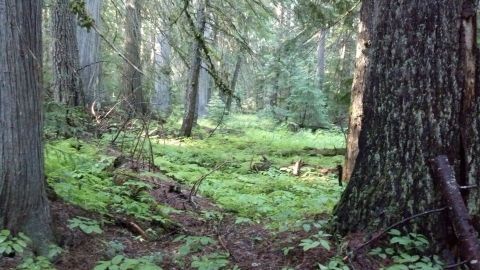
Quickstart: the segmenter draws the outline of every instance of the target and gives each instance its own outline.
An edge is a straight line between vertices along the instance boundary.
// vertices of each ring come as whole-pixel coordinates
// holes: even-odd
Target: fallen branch
[[[134,222],[123,218],[117,217],[115,219],[115,223],[126,228],[127,230],[136,235],[140,235],[141,236],[146,240],[150,239],[149,238],[146,232],[138,225]]]
[[[459,242],[460,251],[461,260],[468,260],[469,268],[473,270],[480,270],[480,251],[477,239],[477,234],[472,225],[472,221],[470,217],[466,206],[462,196],[452,168],[449,163],[447,156],[443,155],[436,157],[431,163],[434,175],[439,184],[443,196],[449,208],[449,215],[456,235]]]
[[[416,214],[401,220],[401,221],[395,223],[384,229],[374,237],[373,237],[369,240],[353,250],[349,255],[344,258],[344,260],[349,259],[347,258],[351,256],[354,258],[358,252],[359,251],[365,247],[369,245],[383,237],[386,233],[392,229],[404,224],[405,223],[416,218],[428,215],[445,211],[448,207],[442,207],[444,208],[435,209]]]
[[[187,200],[195,206],[195,204],[193,201],[193,196],[196,196],[199,188],[202,182],[210,175],[224,166],[224,165],[229,162],[227,161],[215,166],[212,170],[207,173],[203,175],[198,179],[197,179],[192,187]]]

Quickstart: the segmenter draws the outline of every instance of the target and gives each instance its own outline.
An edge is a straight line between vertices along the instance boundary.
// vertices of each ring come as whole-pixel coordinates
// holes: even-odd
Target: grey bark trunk
[[[197,98],[198,92],[199,75],[201,67],[201,56],[200,52],[201,48],[197,38],[195,38],[192,44],[192,60],[190,70],[189,79],[186,92],[185,101],[185,110],[182,125],[180,132],[180,136],[190,137],[192,132],[193,126],[195,119]],[[194,29],[196,35],[203,35],[205,28],[206,21],[205,12],[205,4],[203,0],[198,2],[197,15],[197,29]]]
[[[362,129],[359,141],[359,153],[351,179],[335,211],[337,218],[337,228],[340,232],[373,231],[411,215],[444,205],[428,167],[428,161],[438,155],[446,154],[453,163],[459,184],[478,184],[480,180],[480,151],[478,130],[479,98],[475,37],[476,26],[474,22],[475,13],[473,1],[451,1],[447,0],[409,1],[398,0],[386,1],[373,1],[363,1],[370,6],[367,12],[373,18],[367,54],[368,64],[366,68]],[[413,228],[430,236],[434,241],[435,249],[445,248],[449,232],[445,216],[441,214],[421,220],[414,220]],[[480,193],[476,188],[465,198],[473,216],[478,219]]]
[[[53,18],[53,61],[54,73],[54,97],[55,101],[69,106],[82,106],[86,103],[79,75],[79,55],[76,37],[76,16],[70,11],[69,4],[69,0],[56,0],[54,5]]]
[[[42,68],[41,27],[41,1],[0,0],[0,49],[0,82],[0,219],[0,227],[8,229],[14,233],[23,232],[33,240],[33,245],[38,253],[45,255],[48,251],[48,246],[53,240],[50,213],[46,196],[43,163],[42,122],[42,103],[41,72]]]
[[[198,117],[203,117],[207,115],[208,113],[208,105],[210,93],[211,78],[206,69],[207,68],[206,64],[202,61],[201,67],[199,75],[198,93],[197,102],[197,113]]]
[[[168,34],[162,33],[157,37],[156,43],[154,60],[155,62],[155,68],[157,72],[155,83],[155,90],[152,96],[151,101],[151,105],[152,109],[162,117],[165,118],[169,116],[171,112],[171,83],[172,85],[171,76],[171,48]]]
[[[100,35],[95,31],[77,26],[76,34],[79,53],[79,61],[80,67],[79,74],[82,84],[85,101],[87,106],[91,105],[94,101],[100,102],[105,99],[104,95],[99,88],[99,78],[101,69],[100,54]],[[86,0],[86,8],[89,16],[91,16],[95,21],[96,28],[101,28],[101,20],[102,0]]]
[[[212,79],[207,70],[207,63],[202,60],[201,67],[199,75],[199,81],[197,101],[197,117],[205,117],[208,113],[208,105],[211,89],[211,81]],[[206,24],[203,36],[205,40],[210,39],[212,34],[212,29]]]
[[[141,27],[140,0],[126,0],[125,3],[126,10],[125,27],[125,56],[130,62],[125,61],[123,65],[123,85],[124,89],[123,91],[124,107],[128,113],[132,113],[145,114],[147,111],[147,106],[144,100],[144,96],[142,86],[142,82],[141,65],[140,51],[141,43]]]
[[[345,159],[342,180],[347,181],[350,179],[358,153],[358,140],[362,125],[363,107],[363,96],[365,84],[364,81],[365,72],[367,68],[368,60],[366,54],[368,49],[367,46],[370,41],[370,33],[373,21],[371,13],[372,13],[374,1],[373,0],[363,1],[360,13],[360,22],[358,28],[358,33],[356,51],[356,58],[354,78],[352,86],[351,95],[348,132],[346,141],[347,150],[345,155]]]
[[[325,56],[326,50],[326,41],[328,33],[328,29],[322,29],[319,34],[319,41],[317,51],[317,77],[319,85],[319,89],[322,93],[323,91],[325,72],[325,66],[326,60]]]
[[[237,57],[237,59],[230,88],[231,92],[228,96],[227,98],[226,109],[229,113],[231,110],[233,97],[235,93],[235,90],[240,72],[241,68],[242,60],[241,54],[240,53]]]

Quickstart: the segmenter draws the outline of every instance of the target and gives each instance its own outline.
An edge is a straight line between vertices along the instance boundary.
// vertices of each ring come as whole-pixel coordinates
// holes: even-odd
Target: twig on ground
[[[401,220],[384,229],[378,234],[374,237],[369,240],[353,250],[350,254],[345,257],[344,260],[349,259],[347,258],[352,257],[354,258],[358,252],[359,251],[365,247],[371,244],[381,238],[389,231],[394,228],[399,226],[409,221],[419,217],[425,216],[430,214],[437,213],[445,211],[448,207],[443,207],[441,208],[435,209],[416,214]]]

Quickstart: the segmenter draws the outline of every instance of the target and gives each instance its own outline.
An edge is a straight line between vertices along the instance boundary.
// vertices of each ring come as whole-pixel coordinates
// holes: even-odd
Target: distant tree
[[[22,232],[28,235],[33,241],[33,245],[36,251],[44,255],[48,252],[48,246],[53,240],[50,213],[46,196],[43,164],[42,123],[42,54],[41,41],[42,37],[41,20],[41,1],[0,0],[0,46],[2,50],[0,54],[0,221],[0,228],[10,229],[14,234]]]
[[[182,125],[180,132],[180,136],[190,137],[192,132],[193,126],[195,119],[196,107],[198,91],[199,76],[201,65],[201,45],[198,39],[202,38],[205,30],[206,20],[205,12],[207,0],[198,0],[197,15],[197,22],[196,29],[192,29],[197,37],[195,37],[192,44],[191,53],[192,60],[191,61],[188,82],[185,98],[185,110]]]
[[[106,97],[100,92],[99,85],[99,78],[101,70],[100,53],[100,35],[94,30],[79,26],[77,26],[76,34],[79,53],[79,73],[85,97],[85,101],[87,106],[91,105],[94,101],[101,102]],[[87,14],[89,16],[95,21],[95,26],[100,29],[101,23],[101,17],[100,17],[102,8],[103,0],[86,0],[85,2]]]
[[[443,202],[429,168],[429,160],[440,154],[447,154],[454,168],[460,185],[478,185],[480,181],[480,122],[479,73],[476,41],[475,0],[460,1],[440,0],[416,1],[393,0],[389,1],[366,0],[362,11],[361,22],[369,28],[365,55],[367,63],[364,78],[363,118],[359,141],[359,152],[350,181],[335,210],[337,228],[339,232],[374,231],[412,215],[444,206]],[[444,248],[450,232],[447,222],[446,212],[414,220],[415,228],[433,238],[436,250]],[[480,189],[474,189],[464,194],[470,213],[476,221],[480,218]]]
[[[155,65],[156,75],[153,94],[151,98],[151,106],[153,111],[163,117],[167,117],[171,112],[172,107],[171,100],[172,91],[171,66],[171,47],[169,37],[169,33],[162,32],[157,38],[156,41],[154,53],[154,61]]]
[[[79,55],[76,36],[76,17],[70,9],[69,0],[55,0],[53,8],[53,53],[54,97],[55,101],[70,106],[83,106],[85,103],[85,98],[82,87],[79,71]]]
[[[127,111],[131,113],[133,112],[141,114],[145,114],[147,111],[147,105],[145,102],[142,86],[141,57],[140,59],[141,35],[141,9],[140,0],[126,0],[125,3],[126,12],[125,23],[125,56],[129,61],[124,61],[122,74],[123,90],[124,106]]]

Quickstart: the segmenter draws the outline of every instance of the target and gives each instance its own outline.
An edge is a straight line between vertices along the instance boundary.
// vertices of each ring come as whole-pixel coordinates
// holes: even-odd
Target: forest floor
[[[117,126],[100,139],[69,139],[51,140],[46,147],[46,167],[54,226],[59,244],[63,251],[55,260],[55,269],[258,269],[318,269],[320,264],[331,265],[322,269],[346,269],[337,254],[342,254],[340,243],[326,232],[331,211],[343,189],[338,184],[335,166],[343,162],[343,156],[334,154],[343,147],[344,135],[335,131],[303,131],[295,133],[255,116],[233,116],[210,137],[213,127],[203,120],[195,131],[196,136],[191,139],[179,139],[160,125],[149,127],[133,122],[128,124],[124,130]],[[0,259],[0,269],[8,269],[19,263],[20,256]],[[302,165],[300,172],[294,176],[295,166],[299,161]]]

